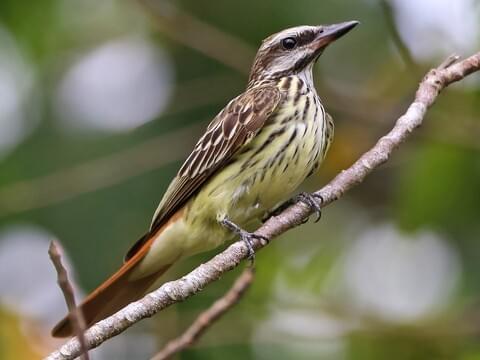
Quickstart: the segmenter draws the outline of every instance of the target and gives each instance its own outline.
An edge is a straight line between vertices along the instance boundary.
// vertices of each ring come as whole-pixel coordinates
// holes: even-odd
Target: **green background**
[[[320,172],[304,185],[306,192],[319,188],[376,142],[406,109],[424,73],[454,51],[466,57],[480,48],[478,25],[462,38],[474,39],[462,47],[448,37],[463,29],[454,26],[459,10],[452,4],[432,3],[429,11],[414,11],[408,20],[416,23],[436,18],[420,30],[405,23],[404,9],[396,2],[340,0],[316,1],[144,1],[1,0],[0,5],[0,26],[8,35],[33,76],[32,87],[21,105],[28,134],[0,156],[0,243],[19,244],[9,237],[13,229],[26,229],[43,234],[40,247],[29,245],[13,253],[4,253],[0,265],[0,359],[34,359],[59,345],[48,338],[48,328],[65,312],[53,272],[34,272],[31,263],[39,261],[41,269],[50,269],[45,240],[54,237],[62,243],[79,287],[86,294],[118,267],[127,248],[148,228],[153,212],[167,186],[206,124],[229,100],[244,90],[251,60],[262,38],[289,26],[359,20],[362,24],[323,54],[314,70],[319,96],[336,122],[335,141]],[[368,177],[366,181],[324,210],[322,220],[286,233],[258,254],[255,284],[240,303],[208,331],[197,345],[177,356],[184,359],[479,359],[480,239],[480,81],[477,74],[464,85],[454,85],[443,93],[426,117],[425,123],[395,154],[390,161]],[[165,108],[145,124],[122,131],[69,128],[68,113],[57,112],[60,81],[75,63],[110,41],[139,37],[168,58],[171,81],[164,80],[171,93]],[[237,269],[185,303],[179,304],[117,337],[92,356],[97,359],[143,359],[153,355],[166,341],[180,334],[201,311],[225,292],[241,270]],[[51,293],[59,299],[54,306],[42,301],[32,313],[10,304],[17,302],[13,286]],[[182,275],[217,252],[188,259],[174,269],[171,277]],[[413,49],[431,26],[433,39],[422,45],[428,56]],[[461,2],[477,20],[480,16],[478,0]],[[445,23],[445,14],[452,11],[452,23]],[[32,287],[34,283],[51,284],[47,287]],[[22,305],[29,293],[17,298]],[[36,308],[34,294],[28,306]]]

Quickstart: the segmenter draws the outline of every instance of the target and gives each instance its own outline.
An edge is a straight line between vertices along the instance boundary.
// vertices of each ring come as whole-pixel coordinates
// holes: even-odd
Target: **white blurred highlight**
[[[160,114],[165,107],[170,97],[172,80],[172,67],[166,54],[145,39],[138,37],[131,37],[106,43],[81,57],[65,74],[58,88],[55,106],[58,114],[64,122],[76,129],[96,129],[115,132],[129,130],[152,120]]]
[[[420,1],[412,0],[391,0],[398,28],[403,38],[415,57],[419,59],[426,60],[438,57],[444,57],[453,53],[470,54],[474,52],[479,45],[480,31],[480,7],[477,0],[424,0]]]
[[[0,26],[0,157],[5,155],[12,148],[25,138],[32,129],[33,124],[29,124],[29,110],[31,105],[35,102],[31,98],[32,92],[34,85],[34,75],[32,67],[28,64],[11,35],[5,29]]]
[[[310,259],[314,252],[307,244],[307,248],[303,247],[298,252],[292,251],[285,260],[284,269],[276,275],[267,315],[263,320],[258,322],[252,337],[253,350],[256,359],[270,359],[276,357],[265,344],[271,343],[280,348],[284,358],[299,358],[332,359],[344,359],[347,345],[343,337],[358,327],[357,322],[350,319],[342,318],[324,308],[322,295],[310,286],[304,285],[313,279],[302,278],[295,286],[288,279],[288,272],[292,269],[298,269],[307,265],[304,258],[305,254],[310,254]],[[316,246],[318,241],[310,245]],[[296,258],[292,260],[292,256]]]
[[[356,241],[347,253],[343,261],[345,281],[349,302],[360,311],[375,315],[389,321],[407,322],[431,315],[443,308],[451,299],[461,274],[459,258],[455,251],[442,239],[436,234],[429,232],[422,232],[413,237],[400,234],[393,225],[384,225],[364,232]]]
[[[350,326],[325,312],[319,311],[315,309],[299,309],[299,303],[292,306],[278,306],[271,310],[267,319],[259,323],[253,335],[253,350],[255,354],[255,358],[262,359],[270,359],[274,356],[264,344],[274,343],[281,348],[285,358],[296,358],[300,353],[305,357],[321,359],[343,359],[346,345],[342,336],[352,330]]]
[[[49,242],[55,237],[44,229],[31,225],[18,225],[9,227],[0,231],[0,303],[11,308],[18,313],[27,315],[49,325],[54,323],[62,312],[67,310],[61,291],[58,287],[56,281],[57,275],[48,255]],[[72,276],[68,258],[62,253],[62,261],[69,271],[69,276]]]
[[[54,237],[51,233],[39,227],[31,225],[15,225],[0,230],[0,307],[5,307],[27,319],[26,325],[32,324],[31,320],[41,325],[42,333],[45,337],[44,341],[49,341],[49,345],[51,351],[58,346],[48,335],[49,329],[68,311],[61,290],[57,284],[57,274],[48,254],[49,243]],[[142,332],[140,327],[135,330],[111,340],[103,346],[91,351],[91,359],[122,359],[145,358],[155,351],[155,341],[151,334]],[[76,283],[73,278],[73,270],[67,254],[62,252],[62,261],[74,286]],[[84,297],[83,293],[76,291],[76,301]],[[25,336],[31,336],[30,330],[27,326]]]

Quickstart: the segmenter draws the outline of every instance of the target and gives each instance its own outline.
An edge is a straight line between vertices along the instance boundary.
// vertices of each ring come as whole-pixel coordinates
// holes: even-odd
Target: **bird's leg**
[[[304,203],[310,207],[316,215],[315,223],[316,222],[318,222],[321,218],[322,213],[321,210],[321,206],[323,203],[323,199],[320,195],[313,193],[302,192],[295,197],[296,202],[300,201]]]
[[[256,239],[269,243],[269,239],[264,236],[251,233],[241,228],[241,227],[234,223],[226,217],[222,218],[219,223],[229,230],[238,235],[242,241],[244,241],[248,249],[249,254],[248,255],[248,259],[253,263],[255,259],[255,251],[253,247],[253,241]]]

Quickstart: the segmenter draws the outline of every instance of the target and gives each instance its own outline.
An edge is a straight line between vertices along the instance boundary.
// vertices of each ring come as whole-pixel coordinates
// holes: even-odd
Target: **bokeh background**
[[[359,20],[362,24],[327,50],[314,70],[318,92],[336,121],[336,138],[321,172],[306,183],[303,190],[315,190],[345,168],[392,126],[394,120],[404,111],[425,71],[452,53],[468,55],[480,49],[480,0],[333,0],[263,1],[63,0],[1,0],[0,5],[0,359],[37,359],[61,343],[48,338],[49,328],[66,311],[46,249],[51,238],[60,241],[82,297],[118,267],[126,249],[148,227],[152,215],[169,182],[207,123],[229,100],[243,90],[255,50],[265,36],[289,26]],[[192,348],[177,357],[183,359],[480,359],[480,77],[476,75],[448,89],[429,113],[424,126],[388,162],[344,198],[325,209],[322,221],[290,231],[258,254],[256,280],[248,295]],[[147,359],[184,329],[204,309],[226,291],[241,269],[236,270],[193,298],[135,326],[92,353],[92,359]],[[175,268],[171,276],[180,276],[214,253],[187,260]]]

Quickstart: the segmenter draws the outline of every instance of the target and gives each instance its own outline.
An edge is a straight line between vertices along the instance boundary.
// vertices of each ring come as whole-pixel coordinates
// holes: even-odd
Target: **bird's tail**
[[[129,275],[135,267],[143,258],[148,246],[145,246],[142,250],[138,252],[127,261],[123,265],[119,270],[89,295],[79,306],[85,320],[86,326],[89,327],[99,321],[113,314],[127,305],[132,302],[140,299],[148,289],[162,274],[166,272],[171,265],[166,265],[154,273],[138,279],[132,280]],[[67,315],[52,329],[52,337],[68,337],[74,335],[74,331],[69,314]]]
[[[154,232],[149,232],[137,241],[127,254],[125,261],[122,267],[88,296],[79,306],[88,327],[101,320],[113,314],[133,301],[139,300],[161,275],[167,271],[175,260],[172,259],[172,263],[164,265],[153,273],[142,277],[134,277],[130,276],[135,268],[145,257],[148,253],[153,243],[162,233],[166,228],[180,219],[183,213],[181,209],[175,214],[157,230]],[[66,337],[74,335],[72,324],[69,316],[67,315],[52,329],[52,336],[57,337]]]
[[[157,272],[137,280],[129,280],[128,275],[131,271],[122,271],[125,265],[109,279],[88,296],[79,306],[84,318],[87,328],[99,321],[113,314],[132,302],[140,299],[148,289],[170,266],[166,266]],[[69,315],[67,315],[52,329],[52,336],[57,337],[67,337],[75,335]]]

